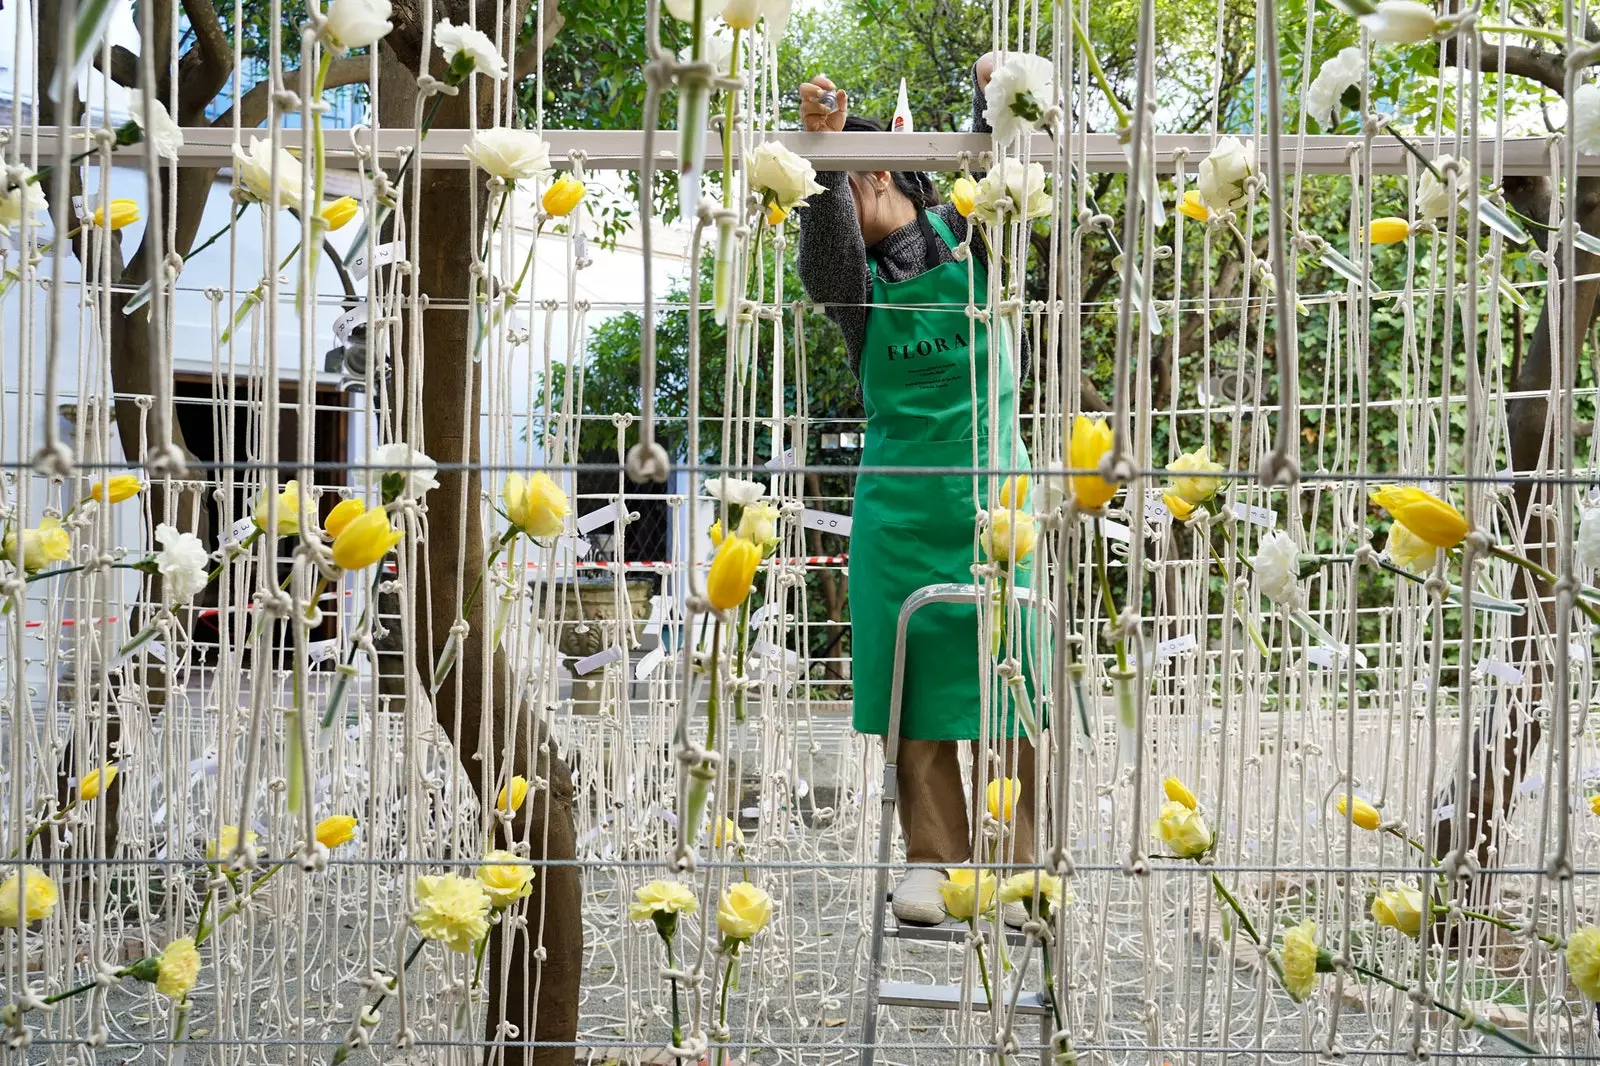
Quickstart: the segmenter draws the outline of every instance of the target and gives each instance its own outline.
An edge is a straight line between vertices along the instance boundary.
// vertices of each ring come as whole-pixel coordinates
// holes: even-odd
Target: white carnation
[[[1043,120],[1044,111],[1050,106],[1054,95],[1053,68],[1048,60],[1032,54],[1019,54],[1010,57],[994,71],[985,93],[986,105],[984,116],[1002,146],[1008,146],[1018,137],[1039,128]]]
[[[811,195],[825,190],[816,182],[814,169],[810,162],[776,141],[765,141],[746,159],[751,183],[756,188],[770,193],[774,201],[786,212],[803,203]]]
[[[1583,510],[1580,515],[1580,523],[1575,548],[1577,560],[1583,565],[1592,568],[1600,568],[1600,503]]]
[[[130,94],[128,106],[129,119],[140,129],[143,138],[152,144],[158,156],[175,162],[184,143],[181,127],[177,124],[159,99],[152,99],[152,111],[148,117],[144,114],[142,93],[134,92]]]
[[[164,596],[169,604],[178,605],[187,603],[208,584],[209,556],[198,537],[191,533],[181,531],[169,524],[163,523],[156,526],[155,539],[162,547],[155,555],[156,566],[162,576]]]
[[[755,503],[766,495],[767,488],[756,481],[737,478],[727,475],[707,479],[704,490],[707,495],[730,506],[747,506]]]
[[[1299,550],[1290,536],[1280,531],[1270,531],[1262,538],[1257,555],[1251,560],[1260,592],[1274,602],[1291,609],[1299,607]]]
[[[338,51],[343,52],[353,48],[369,47],[393,30],[393,24],[389,20],[393,10],[390,0],[332,0],[326,15],[326,29]]]
[[[1216,143],[1209,155],[1200,163],[1197,187],[1204,205],[1215,214],[1230,211],[1243,205],[1247,199],[1245,183],[1255,173],[1256,165],[1254,143],[1233,137],[1226,137]]]
[[[378,447],[372,454],[371,465],[384,473],[385,488],[392,475],[400,485],[399,479],[403,477],[403,485],[397,496],[410,499],[417,499],[438,485],[436,461],[421,451],[404,442],[392,442]]]
[[[1415,206],[1418,216],[1424,218],[1441,218],[1451,213],[1452,206],[1450,202],[1447,181],[1442,181],[1431,171],[1424,169],[1417,181],[1415,196]],[[1471,165],[1448,155],[1440,155],[1433,160],[1434,167],[1443,173],[1449,164],[1455,163],[1461,168],[1455,179],[1458,204],[1469,194],[1472,179]]]
[[[1364,82],[1366,75],[1366,66],[1360,47],[1347,47],[1323,64],[1309,87],[1305,98],[1308,115],[1326,128],[1337,124],[1343,94],[1350,88]]]
[[[459,58],[463,64],[469,64],[468,72],[476,71],[494,79],[506,77],[507,68],[499,51],[487,35],[480,31],[467,26],[454,26],[449,19],[444,19],[434,28],[434,38],[447,64],[457,67]]]

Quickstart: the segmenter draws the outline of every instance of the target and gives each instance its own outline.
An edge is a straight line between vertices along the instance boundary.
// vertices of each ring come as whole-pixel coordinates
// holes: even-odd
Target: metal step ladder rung
[[[879,1004],[933,1009],[956,1010],[969,1004],[974,1010],[985,1011],[989,1009],[988,999],[981,986],[970,989],[964,998],[960,985],[935,985],[881,980],[878,985],[878,1000]],[[1026,991],[1019,996],[1016,1008],[1016,1014],[1048,1016],[1050,1012],[1049,1002],[1041,993]]]

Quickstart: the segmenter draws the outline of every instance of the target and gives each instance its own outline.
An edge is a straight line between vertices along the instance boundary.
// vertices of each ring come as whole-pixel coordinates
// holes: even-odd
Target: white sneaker
[[[897,919],[903,922],[927,925],[937,925],[943,922],[946,916],[942,895],[939,890],[939,885],[944,879],[940,872],[932,869],[919,868],[908,871],[895,887],[892,896],[892,912]]]
[[[1028,920],[1028,913],[1022,903],[1014,901],[1003,905],[1001,911],[1002,919],[1007,926],[1014,929],[1020,929]]]

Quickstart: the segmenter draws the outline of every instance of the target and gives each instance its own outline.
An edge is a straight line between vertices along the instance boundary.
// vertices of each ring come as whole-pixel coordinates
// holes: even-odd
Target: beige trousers
[[[963,863],[971,859],[972,826],[988,808],[984,790],[975,786],[971,794],[961,787],[960,744],[971,742],[918,740],[901,737],[898,752],[898,811],[909,863]],[[1030,865],[1034,862],[1035,749],[1026,739],[998,741],[993,745],[1003,769],[987,774],[989,781],[1002,776],[1020,778],[1023,787],[1002,859],[1008,856],[1013,865]],[[983,775],[973,774],[974,782]]]

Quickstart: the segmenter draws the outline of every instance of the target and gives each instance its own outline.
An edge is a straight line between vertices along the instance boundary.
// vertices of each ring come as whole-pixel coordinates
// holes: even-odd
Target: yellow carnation
[[[14,873],[0,883],[0,927],[16,928],[49,918],[59,901],[59,892],[53,880],[39,868],[27,864],[20,873]],[[21,897],[23,921],[19,923],[19,893]]]
[[[481,882],[454,874],[418,876],[415,892],[417,903],[410,919],[424,938],[442,941],[449,949],[459,952],[470,952],[487,933],[489,926],[490,897]]]
[[[187,936],[174,940],[160,956],[156,981],[156,991],[180,1000],[190,992],[196,983],[201,966],[201,960],[194,938]]]

